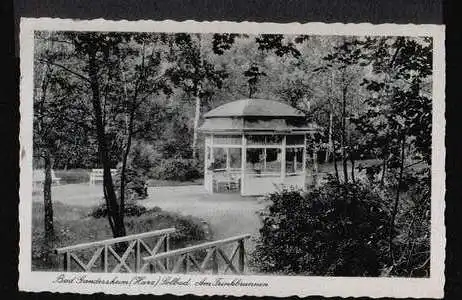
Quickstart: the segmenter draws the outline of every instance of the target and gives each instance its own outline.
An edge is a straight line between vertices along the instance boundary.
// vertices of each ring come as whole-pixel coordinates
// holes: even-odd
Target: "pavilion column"
[[[230,169],[230,148],[225,148],[226,150],[226,171],[228,172]]]
[[[294,169],[294,173],[297,173],[297,156],[299,149],[297,148],[292,149],[294,150],[293,163]]]
[[[214,161],[214,154],[213,139],[213,134],[210,139],[210,162],[213,163]]]
[[[265,148],[263,148],[263,170],[262,174],[263,173],[266,171],[267,167],[267,158],[266,160],[267,154],[267,149]]]
[[[210,137],[210,163],[214,164],[214,155],[213,138],[213,133]],[[213,167],[211,171],[210,169],[210,175],[211,173],[210,180],[210,190],[212,194],[214,191],[214,174]]]
[[[210,191],[209,174],[208,167],[209,163],[208,161],[209,151],[209,146],[206,139],[205,147],[204,168],[204,179],[205,187],[207,191]]]
[[[282,182],[283,182],[286,176],[286,135],[284,135],[282,140],[281,163],[281,178]]]
[[[242,138],[241,157],[241,183],[240,181],[241,187],[241,196],[242,194],[243,196],[245,187],[244,188],[245,182],[245,177],[246,159],[246,141],[245,134],[242,134]]]

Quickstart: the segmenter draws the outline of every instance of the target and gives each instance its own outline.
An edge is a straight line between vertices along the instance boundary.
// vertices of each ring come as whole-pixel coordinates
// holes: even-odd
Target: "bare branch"
[[[50,64],[54,66],[56,66],[72,74],[88,83],[90,83],[90,79],[82,75],[77,72],[70,69],[60,64],[53,62],[49,60],[42,59],[38,59],[40,62]]]
[[[404,166],[404,169],[411,167],[415,165],[417,165],[421,163],[425,162],[425,160],[420,160],[420,161],[413,163],[409,165]]]

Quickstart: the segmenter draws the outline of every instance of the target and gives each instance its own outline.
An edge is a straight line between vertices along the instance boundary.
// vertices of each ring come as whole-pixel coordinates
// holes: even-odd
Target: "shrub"
[[[40,270],[58,266],[56,258],[53,254],[53,245],[55,242],[55,240],[50,241],[45,238],[45,234],[43,230],[33,230],[32,234],[31,253],[33,265],[33,269]]]
[[[265,272],[287,274],[300,274],[320,276],[378,276],[381,271],[383,257],[387,247],[387,226],[389,219],[389,213],[379,197],[365,186],[353,183],[343,184],[330,180],[323,186],[305,194],[298,190],[290,190],[286,189],[270,194],[267,198],[271,204],[261,212],[263,226],[260,230],[260,237],[257,242],[256,249],[252,255],[252,264],[259,270]]]
[[[125,197],[128,201],[133,200],[141,200],[147,198],[148,195],[147,190],[147,177],[138,169],[134,169],[131,165],[127,165],[125,172]],[[118,166],[118,171],[114,181],[115,186],[117,191],[120,193],[120,180],[121,166]]]
[[[198,164],[191,159],[177,158],[170,158],[162,161],[159,166],[155,167],[151,170],[151,176],[155,179],[168,180],[172,180],[187,181],[199,178],[202,173],[199,169]]]
[[[144,175],[142,176],[147,176],[153,166],[157,165],[162,158],[162,154],[158,152],[152,144],[142,140],[134,142],[133,146],[132,146],[129,158],[129,164],[131,168],[137,170],[139,174]]]
[[[161,211],[159,208],[147,211],[137,218],[127,218],[126,222],[127,232],[145,232],[163,228],[174,227],[176,228],[176,232],[171,236],[171,240],[178,246],[175,247],[180,247],[195,241],[200,241],[208,238],[205,230],[204,223],[201,219],[190,216],[184,216],[176,213]]]
[[[129,201],[125,203],[125,216],[140,216],[148,211],[149,210],[145,207],[140,205],[133,201]],[[107,215],[107,208],[106,203],[103,203],[93,208],[89,214],[89,216],[93,217],[94,218],[105,218]]]
[[[125,208],[125,212],[127,231],[130,232],[145,232],[154,230],[158,228],[167,228],[162,225],[165,224],[173,224],[177,231],[176,233],[172,235],[172,239],[177,241],[192,240],[197,241],[206,239],[208,234],[206,229],[206,223],[200,219],[192,216],[185,216],[175,213],[162,211],[161,207],[155,207],[148,209],[145,207],[137,204],[136,202],[131,201],[126,203]],[[91,210],[89,216],[98,219],[107,217],[107,208],[104,202]]]
[[[419,184],[408,185],[406,191],[402,194],[400,202],[398,206],[398,212],[395,222],[397,233],[393,240],[394,252],[394,257],[393,268],[388,268],[389,275],[394,276],[419,277],[430,277],[430,233],[431,199],[431,178],[429,176],[424,178],[419,178]]]
[[[129,200],[139,200],[147,198],[148,195],[147,190],[147,171],[150,167],[150,161],[145,156],[150,154],[148,145],[139,143],[135,143],[133,152],[127,161],[125,169],[125,199]],[[120,193],[121,174],[122,168],[122,163],[120,162],[117,166],[117,173],[114,179],[114,183],[116,190]]]

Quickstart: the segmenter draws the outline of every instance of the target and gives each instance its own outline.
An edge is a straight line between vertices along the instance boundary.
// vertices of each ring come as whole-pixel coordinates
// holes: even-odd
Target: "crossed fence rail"
[[[170,251],[170,235],[175,232],[175,228],[166,228],[168,229],[159,230],[117,238],[110,239],[76,245],[55,249],[55,253],[62,257],[60,265],[63,271],[73,271],[75,265],[82,271],[90,272],[96,269],[103,272],[112,272],[114,273],[123,271],[131,273],[139,271],[141,266],[143,253],[147,253],[150,256],[154,255],[161,251],[166,252]],[[88,253],[89,250],[91,255],[87,263],[82,261],[81,254],[79,257],[78,252],[83,250]],[[155,239],[153,248],[145,239]],[[126,248],[118,246],[125,244]],[[99,261],[99,266],[95,265]]]
[[[153,268],[161,273],[188,273],[192,272],[205,273],[211,272],[212,274],[225,273],[229,270],[235,274],[243,274],[245,271],[245,261],[246,257],[244,241],[250,237],[250,234],[246,234],[229,238],[188,247],[166,252],[143,258],[144,263],[141,268],[141,272],[145,271],[148,267]],[[229,257],[223,247],[232,244],[236,244]],[[202,256],[200,252],[206,250],[205,256],[201,259],[197,258]],[[220,271],[220,259],[224,262]],[[237,260],[237,266],[235,266],[234,260]]]
[[[250,234],[241,235],[225,239],[200,244],[170,251],[170,236],[176,231],[175,227],[143,233],[76,245],[55,249],[55,253],[60,257],[60,268],[64,271],[76,271],[76,266],[78,271],[91,272],[96,271],[110,273],[126,272],[131,273],[207,273],[217,274],[230,271],[235,274],[243,274],[245,270],[246,253],[244,243],[246,239],[250,238]],[[234,244],[232,252],[228,256],[226,249]],[[147,239],[153,239],[155,243],[148,243]],[[86,259],[81,257],[86,253]]]

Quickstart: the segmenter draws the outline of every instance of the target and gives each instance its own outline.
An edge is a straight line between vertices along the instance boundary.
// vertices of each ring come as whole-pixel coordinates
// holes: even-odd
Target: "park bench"
[[[42,184],[45,180],[45,174],[44,169],[34,169],[33,172],[33,183],[35,187],[37,187]],[[52,184],[60,184],[60,182],[61,178],[58,178],[55,174],[54,170],[51,170],[52,182]]]
[[[235,192],[240,190],[240,171],[236,169],[218,169],[214,171],[215,175],[213,181],[213,192],[223,192],[223,190],[230,192]]]
[[[94,185],[96,181],[103,181],[103,173],[104,173],[103,169],[92,169],[90,175],[90,185]],[[111,175],[113,176],[117,173],[117,169],[111,169]]]

